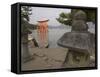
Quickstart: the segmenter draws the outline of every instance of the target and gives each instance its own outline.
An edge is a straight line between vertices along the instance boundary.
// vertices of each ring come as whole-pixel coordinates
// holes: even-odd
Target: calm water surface
[[[52,28],[49,27],[48,34],[49,49],[50,48],[55,48],[59,47],[57,44],[58,39],[60,39],[63,34],[67,32],[70,32],[71,30],[71,26],[63,26],[65,27],[60,27],[54,28],[56,27]],[[95,34],[95,25],[89,22],[88,25],[89,27],[88,31]],[[38,43],[37,30],[32,30],[32,34],[33,36],[37,41]]]

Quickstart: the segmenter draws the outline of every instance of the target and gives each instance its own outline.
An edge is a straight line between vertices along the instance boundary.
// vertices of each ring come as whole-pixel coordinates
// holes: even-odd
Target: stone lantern
[[[37,29],[38,35],[39,46],[40,48],[44,48],[48,47],[48,22],[49,20],[45,18],[44,18],[42,19],[41,19],[37,21],[38,23]]]
[[[66,58],[64,64],[64,65],[68,66],[67,65],[71,67],[85,67],[89,66],[90,61],[90,57],[91,51],[95,49],[95,38],[94,34],[93,34],[89,32],[88,31],[88,27],[86,23],[86,16],[85,12],[84,12],[80,10],[81,11],[76,12],[73,17],[72,24],[72,31],[70,32],[65,33],[58,41],[58,43],[57,41],[58,45],[69,49],[68,54],[67,53]]]
[[[31,34],[32,33],[29,29],[33,28],[35,26],[30,24],[26,21],[23,21],[21,27],[21,51],[22,59],[22,63],[23,63],[27,62],[33,59],[33,56],[29,53],[28,42],[29,42],[28,38],[28,34]]]

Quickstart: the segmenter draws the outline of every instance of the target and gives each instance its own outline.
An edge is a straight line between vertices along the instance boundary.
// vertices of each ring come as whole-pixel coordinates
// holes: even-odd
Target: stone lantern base
[[[21,45],[22,47],[22,54],[21,52],[22,56],[22,60],[21,58],[22,62],[23,63],[27,62],[33,59],[33,55],[30,55],[29,51],[28,50],[27,44],[23,44]]]
[[[89,54],[87,50],[87,52],[85,51],[81,52],[77,50],[77,51],[72,50],[68,50],[70,51],[68,52],[65,60],[63,64],[63,66],[74,67],[85,67],[89,66],[90,62],[90,54]],[[85,52],[87,53],[82,53]]]

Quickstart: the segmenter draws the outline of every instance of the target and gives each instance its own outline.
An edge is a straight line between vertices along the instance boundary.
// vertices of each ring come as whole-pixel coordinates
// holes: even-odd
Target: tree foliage
[[[30,15],[31,8],[27,6],[22,6],[21,9],[21,32],[22,36],[25,35],[30,34],[28,33],[32,33],[31,32],[28,27],[29,23],[28,24],[29,19],[29,15]]]
[[[66,13],[62,12],[59,16],[59,18],[56,18],[57,21],[61,23],[66,25],[70,25],[71,23],[71,13]]]
[[[33,14],[32,13],[31,11],[32,11],[31,7],[26,6],[22,6],[21,9],[21,18],[27,21],[29,21],[29,15]]]
[[[35,26],[37,25],[31,24],[29,23],[30,17],[29,19],[29,15],[33,14],[32,13],[32,8],[28,6],[22,6],[21,9],[21,30],[22,36],[25,35],[32,33],[30,30],[31,29],[35,29]]]

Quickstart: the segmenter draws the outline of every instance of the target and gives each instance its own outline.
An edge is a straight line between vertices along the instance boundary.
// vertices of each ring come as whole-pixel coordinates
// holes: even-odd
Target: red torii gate
[[[47,42],[48,38],[48,22],[49,20],[45,18],[38,20],[37,33],[38,33],[39,43],[39,47],[44,48],[48,45],[48,40]]]

